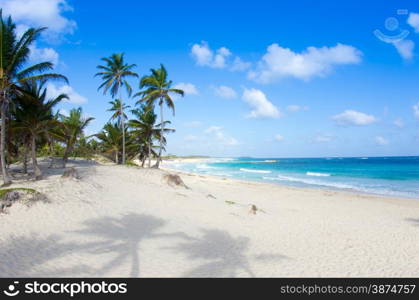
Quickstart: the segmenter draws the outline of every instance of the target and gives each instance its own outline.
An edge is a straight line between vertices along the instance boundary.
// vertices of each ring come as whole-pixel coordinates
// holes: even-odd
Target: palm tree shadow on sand
[[[77,233],[101,239],[101,241],[84,244],[81,248],[93,254],[104,254],[113,253],[114,257],[97,270],[95,272],[96,274],[103,275],[124,263],[128,262],[132,265],[129,276],[137,278],[140,274],[140,258],[138,253],[141,248],[141,243],[143,240],[156,238],[162,236],[155,232],[166,223],[162,220],[149,215],[130,213],[119,218],[109,217],[105,217],[88,221],[84,223],[85,228],[75,233]]]
[[[15,236],[2,243],[0,249],[0,277],[51,277],[74,276],[74,274],[87,274],[91,271],[89,267],[85,265],[76,264],[75,266],[68,268],[46,267],[49,261],[61,258],[71,253],[79,245],[72,243],[62,242],[58,235],[52,235],[45,237],[41,237],[36,234],[28,236]]]
[[[246,237],[240,237],[234,238],[227,232],[219,230],[203,230],[202,238],[186,238],[186,242],[170,249],[177,251],[181,251],[185,253],[189,259],[209,260],[209,262],[201,265],[183,274],[184,277],[232,277],[243,276],[254,277],[256,276],[250,267],[249,261],[245,254],[249,246],[250,239]],[[255,256],[255,260],[266,261],[271,261],[288,258],[286,256],[273,254],[263,254]]]
[[[414,224],[414,226],[418,226],[419,228],[419,218],[415,219],[416,218],[408,218],[405,220]]]

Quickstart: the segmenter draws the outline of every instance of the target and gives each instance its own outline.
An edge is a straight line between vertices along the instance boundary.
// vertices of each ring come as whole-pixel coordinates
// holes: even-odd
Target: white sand
[[[12,206],[7,215],[0,215],[0,276],[65,276],[86,277],[139,276],[143,277],[226,276],[295,276],[417,276],[419,269],[419,200],[393,199],[328,191],[290,188],[267,184],[244,182],[227,179],[182,174],[182,179],[190,188],[171,187],[162,181],[162,171],[116,166],[95,165],[80,161],[75,163],[82,176],[80,181],[60,179],[61,170],[51,170],[43,181],[17,183],[12,186],[32,187],[48,195],[52,203],[39,203],[28,208],[19,204]],[[264,211],[253,215],[248,213],[248,204],[254,204]],[[236,202],[229,205],[226,201]]]

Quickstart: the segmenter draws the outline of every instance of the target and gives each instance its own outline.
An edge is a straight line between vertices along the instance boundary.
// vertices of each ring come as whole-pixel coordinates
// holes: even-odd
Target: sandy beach
[[[173,171],[100,164],[91,161],[75,160],[68,165],[75,166],[81,176],[79,180],[61,178],[62,169],[45,169],[45,178],[40,181],[15,181],[12,187],[31,187],[47,196],[49,200],[28,206],[16,203],[0,216],[0,277],[32,276],[59,277],[310,277],[400,277],[417,276],[419,261],[419,200],[389,198],[333,191],[304,189],[183,173]],[[168,172],[179,175],[188,188],[168,185],[162,177]],[[249,207],[252,203],[258,209],[256,214],[249,214]]]

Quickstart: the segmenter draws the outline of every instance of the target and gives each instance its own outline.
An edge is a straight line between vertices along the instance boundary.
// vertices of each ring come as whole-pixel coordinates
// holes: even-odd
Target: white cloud
[[[55,66],[58,64],[59,60],[59,54],[52,48],[37,48],[35,44],[30,47],[30,60],[34,62],[46,62],[44,61],[52,62]]]
[[[194,128],[202,126],[202,122],[198,121],[190,121],[192,122],[187,122],[183,124],[186,127]]]
[[[396,127],[401,128],[403,128],[405,125],[402,119],[397,119],[393,121],[393,123]]]
[[[249,62],[242,61],[240,57],[235,57],[234,62],[233,60],[232,65],[230,69],[232,71],[244,71],[250,68],[251,67],[251,63]]]
[[[413,58],[413,53],[414,47],[415,45],[413,41],[409,40],[399,40],[401,41],[394,42],[392,43],[402,58],[406,60],[409,60]]]
[[[335,65],[356,64],[360,62],[362,53],[354,47],[338,43],[335,47],[323,47],[319,48],[313,47],[309,47],[301,53],[297,53],[288,48],[284,48],[276,44],[272,44],[267,48],[267,52],[259,63],[259,67],[256,71],[252,71],[248,73],[249,78],[262,83],[268,83],[286,77],[292,77],[305,80],[318,76],[324,76],[332,70]]]
[[[222,129],[222,127],[220,126],[212,126],[208,128],[204,131],[207,134],[216,133],[221,131]]]
[[[250,63],[242,61],[239,56],[235,56],[234,60],[228,59],[233,56],[232,52],[226,47],[221,47],[215,51],[210,48],[207,42],[203,41],[202,40],[201,44],[194,44],[191,49],[191,55],[194,59],[197,65],[202,66],[206,66],[211,68],[220,69],[228,68],[232,71],[242,71],[247,69],[250,67]]]
[[[198,90],[194,84],[190,83],[179,83],[175,85],[174,88],[183,90],[186,96],[187,95],[195,95],[199,94]]]
[[[329,135],[319,135],[314,138],[313,142],[318,143],[326,143],[331,142],[334,138],[333,136]]]
[[[414,105],[413,104],[412,110],[413,108],[414,116],[417,118],[419,118],[419,102],[417,103]]]
[[[210,49],[208,43],[202,40],[201,44],[195,44],[192,46],[191,53],[192,56],[195,60],[197,65],[202,66],[208,66],[212,68],[224,68],[226,65],[225,59],[232,54],[227,48],[223,47],[219,48],[214,55],[214,51]]]
[[[305,111],[309,110],[309,107],[307,106],[292,105],[288,105],[290,106],[287,106],[287,110],[293,112],[301,111],[301,110]]]
[[[200,66],[209,66],[212,64],[214,55],[212,51],[213,50],[210,50],[207,43],[202,41],[201,45],[197,44],[192,45],[191,53],[192,57],[196,60],[196,64]]]
[[[198,140],[198,137],[193,135],[188,135],[184,137],[184,140],[187,141],[194,141]]]
[[[274,136],[274,140],[276,141],[280,141],[279,142],[284,140],[284,137],[282,135],[278,134]]]
[[[245,117],[250,118],[278,118],[282,115],[278,108],[269,101],[264,93],[260,90],[252,88],[253,89],[245,89],[243,93],[242,99],[252,108],[251,112]]]
[[[377,121],[377,120],[373,115],[369,115],[364,113],[352,110],[347,110],[342,113],[334,116],[332,118],[337,124],[345,126],[350,125],[363,126],[371,124]]]
[[[221,85],[222,86],[214,87],[215,94],[220,97],[223,98],[229,99],[233,99],[237,97],[237,95],[236,91],[232,88],[227,86]]]
[[[48,83],[47,87],[47,91],[48,97],[52,98],[56,97],[61,94],[66,94],[69,98],[69,100],[64,100],[67,102],[73,104],[82,104],[88,101],[88,99],[81,95],[76,92],[71,86],[67,85],[63,85],[59,87],[58,87],[51,83]]]
[[[415,32],[419,33],[419,13],[410,13],[408,18],[407,23],[415,29]]]
[[[389,141],[383,137],[381,136],[376,136],[375,139],[375,141],[378,145],[383,146],[388,145],[389,143]]]
[[[226,66],[226,58],[230,56],[231,54],[231,53],[228,48],[222,47],[218,49],[215,56],[214,55],[213,66],[215,68],[225,68]]]
[[[68,6],[67,0],[0,0],[0,5],[3,9],[4,15],[12,15],[15,22],[24,24],[29,26],[42,27],[48,27],[45,36],[50,40],[57,40],[61,34],[72,34],[76,27],[76,22],[62,15],[65,12],[72,11],[72,7]]]
[[[204,133],[213,138],[219,143],[224,146],[235,146],[239,144],[239,142],[234,138],[226,135],[223,131],[223,127],[219,126],[211,126],[204,131]]]

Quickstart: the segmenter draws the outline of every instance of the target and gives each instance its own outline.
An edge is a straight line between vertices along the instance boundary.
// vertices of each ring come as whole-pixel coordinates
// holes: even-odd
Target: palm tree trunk
[[[118,154],[119,150],[118,148],[115,152],[115,161],[118,165],[119,162],[119,159]]]
[[[69,140],[67,144],[67,145],[63,158],[63,168],[65,168],[67,163],[68,163],[68,159],[73,147],[72,148],[72,144]]]
[[[0,156],[1,168],[3,179],[3,184],[4,186],[9,185],[11,184],[11,180],[8,174],[6,167],[6,157],[5,159],[6,153],[6,124],[7,104],[5,94],[5,92],[3,92],[3,99],[1,99],[1,109],[0,107],[1,112],[0,116],[1,120],[0,137]]]
[[[36,155],[36,139],[34,134],[32,134],[32,140],[31,144],[32,148],[32,162],[34,171],[35,179],[36,180],[40,180],[42,177],[42,172],[38,165]]]
[[[163,134],[164,130],[163,111],[163,102],[161,98],[160,104],[160,108],[161,124],[160,142],[160,146],[159,153],[156,164],[156,168],[159,168],[160,163],[161,159],[162,152],[163,146]]]
[[[122,163],[124,166],[125,162],[125,123],[123,107],[123,102],[121,97],[119,97],[120,99],[120,108],[121,120],[122,138]]]
[[[28,158],[28,154],[29,150],[28,143],[25,142],[24,147],[23,164],[23,173],[25,174],[29,173],[27,172]]]
[[[152,167],[151,166],[151,138],[150,136],[148,143],[148,168]]]

